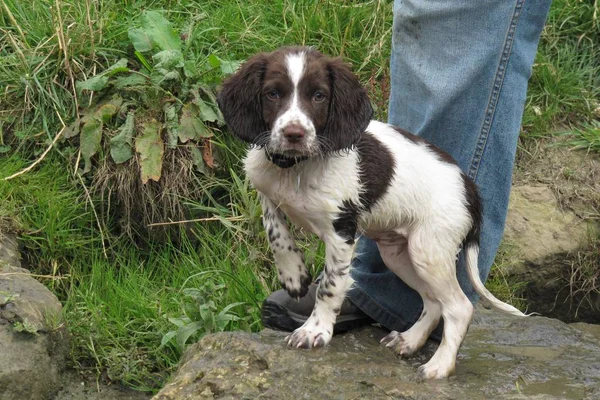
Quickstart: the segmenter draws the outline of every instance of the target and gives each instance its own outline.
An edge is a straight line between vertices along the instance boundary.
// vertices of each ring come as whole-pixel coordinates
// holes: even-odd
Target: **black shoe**
[[[299,301],[289,296],[285,290],[279,290],[273,293],[263,302],[261,319],[265,327],[277,330],[289,331],[293,331],[303,325],[312,312],[315,304],[316,292],[318,285],[317,283],[310,283],[308,294],[299,300]],[[346,332],[348,330],[374,323],[375,321],[365,314],[346,298],[343,303],[340,312],[334,325],[334,334]]]

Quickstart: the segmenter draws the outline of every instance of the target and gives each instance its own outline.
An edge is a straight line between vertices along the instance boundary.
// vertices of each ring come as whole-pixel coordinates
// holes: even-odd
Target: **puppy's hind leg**
[[[441,310],[439,304],[434,300],[430,298],[427,284],[416,274],[408,253],[406,242],[402,242],[392,246],[379,246],[380,253],[387,267],[397,275],[408,285],[419,293],[423,300],[423,310],[420,317],[416,323],[406,331],[401,333],[394,331],[382,339],[381,342],[394,349],[397,354],[407,357],[412,355],[420,349],[426,342],[429,336],[438,324],[441,317]]]
[[[454,372],[458,350],[466,335],[473,313],[474,308],[460,287],[456,275],[455,255],[458,248],[453,249],[451,244],[432,241],[431,237],[445,237],[441,235],[422,234],[424,232],[414,232],[409,239],[409,252],[416,274],[428,285],[430,298],[439,305],[444,322],[443,338],[437,351],[430,360],[419,368],[419,372],[424,378],[431,379],[446,378]]]

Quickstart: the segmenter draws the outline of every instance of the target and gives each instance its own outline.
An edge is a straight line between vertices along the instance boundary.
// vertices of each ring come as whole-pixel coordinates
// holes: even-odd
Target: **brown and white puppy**
[[[383,341],[402,355],[410,355],[422,347],[440,319],[444,319],[443,339],[436,353],[419,371],[425,378],[443,378],[453,373],[458,350],[465,336],[473,314],[473,306],[461,289],[456,278],[456,255],[464,247],[469,276],[477,292],[495,308],[517,315],[523,315],[519,310],[498,300],[486,290],[479,277],[477,264],[481,218],[481,205],[476,187],[461,171],[448,154],[419,138],[387,124],[371,120],[372,110],[366,91],[342,60],[327,57],[312,48],[288,47],[273,52],[255,55],[224,83],[218,97],[218,103],[231,130],[236,136],[252,145],[245,160],[246,174],[260,195],[263,211],[263,220],[282,285],[292,297],[305,296],[311,279],[288,228],[286,218],[318,236],[326,245],[326,266],[317,291],[317,299],[313,312],[304,325],[288,336],[288,345],[306,348],[327,345],[332,337],[333,327],[346,293],[353,283],[349,275],[357,235],[365,235],[375,240],[385,265],[423,297],[424,307],[420,320],[406,332],[392,332]]]

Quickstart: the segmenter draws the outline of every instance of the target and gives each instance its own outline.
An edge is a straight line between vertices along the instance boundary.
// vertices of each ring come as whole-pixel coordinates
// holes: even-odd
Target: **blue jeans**
[[[507,212],[513,167],[527,87],[541,32],[552,0],[395,0],[391,65],[391,93],[389,103],[389,122],[421,136],[450,153],[480,189],[484,209],[479,260],[479,269],[482,282],[486,280],[502,237]],[[422,312],[422,301],[419,295],[384,266],[374,241],[363,237],[359,240],[351,274],[356,283],[347,296],[358,308],[390,330],[404,331],[416,322]],[[461,255],[457,265],[458,281],[468,298],[475,304],[478,298],[468,279]]]

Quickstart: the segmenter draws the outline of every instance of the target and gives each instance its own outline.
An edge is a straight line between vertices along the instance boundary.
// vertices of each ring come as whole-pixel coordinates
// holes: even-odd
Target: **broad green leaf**
[[[97,75],[93,77],[82,82],[78,81],[76,84],[78,90],[81,91],[81,90],[98,91],[104,89],[107,85],[109,80],[108,76],[101,75]]]
[[[80,129],[81,121],[78,117],[76,120],[66,127],[64,132],[63,135],[65,138],[70,138],[76,136],[80,133]]]
[[[198,139],[202,137],[211,137],[212,133],[205,126],[200,119],[200,109],[198,105],[192,103],[188,103],[183,106],[181,119],[180,120],[179,137],[182,143],[186,143],[190,140]]]
[[[200,321],[196,321],[178,329],[176,337],[176,340],[179,346],[183,348],[190,337],[194,334],[199,331],[202,333],[204,323]]]
[[[118,111],[118,106],[114,104],[110,103],[108,103],[99,107],[95,114],[95,118],[99,119],[100,120],[104,123],[108,122]]]
[[[177,110],[175,104],[170,103],[166,103],[163,107],[164,112],[165,116],[165,123],[167,131],[167,148],[171,149],[175,149],[177,145],[179,132],[179,124],[177,116]]]
[[[131,74],[126,76],[120,76],[115,78],[114,87],[120,89],[127,87],[144,85],[146,82],[146,77],[136,74]]]
[[[216,97],[214,92],[211,88],[206,85],[202,84],[200,84],[199,86],[198,84],[198,89],[203,91],[202,92],[209,98],[211,106],[215,111],[216,109],[217,119],[217,123],[220,127],[225,125],[224,118],[220,110],[217,105],[217,102]]]
[[[96,154],[100,147],[102,132],[102,122],[96,119],[92,119],[85,123],[81,130],[80,139],[80,150],[85,163],[83,172],[86,173],[91,170],[91,157]]]
[[[214,68],[220,68],[222,73],[226,75],[233,74],[240,66],[242,62],[238,61],[230,61],[224,60],[220,58],[213,54],[208,57],[209,64]]]
[[[240,61],[231,61],[219,60],[221,61],[220,65],[221,69],[221,72],[226,75],[232,74],[236,72],[239,67],[240,67],[241,63]]]
[[[176,68],[180,68],[184,66],[184,63],[181,51],[174,49],[170,49],[168,50],[164,50],[160,52],[153,55],[154,67],[157,68],[162,68],[167,70],[171,70]]]
[[[146,32],[141,29],[137,28],[132,28],[128,30],[128,35],[136,51],[143,52],[151,51],[153,46],[151,38],[146,34]]]
[[[157,85],[161,85],[166,82],[173,81],[180,81],[181,77],[178,71],[174,70],[169,71],[165,69],[159,68],[154,68],[151,74],[151,81]]]
[[[176,318],[170,317],[168,318],[169,322],[170,322],[181,328],[188,324],[191,321],[187,318]]]
[[[199,106],[200,119],[201,117],[202,121],[205,121],[214,122],[218,120],[217,114],[215,112],[212,108],[201,99],[200,98],[196,98],[193,102]]]
[[[146,11],[142,17],[142,24],[141,28],[154,44],[161,50],[168,50],[172,49],[181,50],[181,40],[178,34],[173,29],[169,21],[162,16],[158,11]]]
[[[184,62],[184,75],[188,78],[193,78],[197,76],[198,72],[196,66],[194,62],[190,60],[188,60]]]
[[[175,337],[175,336],[177,332],[175,331],[170,331],[166,333],[161,340],[161,342],[160,347],[166,346],[165,345],[169,342],[170,342],[173,337]]]
[[[120,164],[129,160],[133,155],[133,148],[134,124],[134,113],[129,111],[125,122],[119,129],[119,133],[110,140],[110,152],[112,158],[116,164]]]
[[[78,90],[81,91],[81,90],[98,91],[103,89],[107,86],[109,81],[109,77],[121,72],[128,72],[129,70],[127,67],[127,59],[123,58],[116,63],[111,66],[104,71],[84,81],[78,81],[76,84]]]
[[[0,145],[0,154],[9,152],[11,150],[11,146],[7,145]]]
[[[127,64],[128,62],[126,58],[121,58],[118,62],[114,64],[104,71],[103,70],[102,75],[111,76],[112,76],[118,73],[125,72],[129,72],[129,67],[128,69]]]
[[[160,136],[160,124],[155,120],[153,120],[144,124],[142,135],[137,138],[135,143],[136,151],[140,154],[141,174],[142,183],[145,184],[151,179],[157,182],[160,178],[161,174],[164,150],[164,144]]]
[[[212,54],[208,57],[208,61],[210,65],[214,68],[220,67],[221,63],[221,61],[216,55]]]

